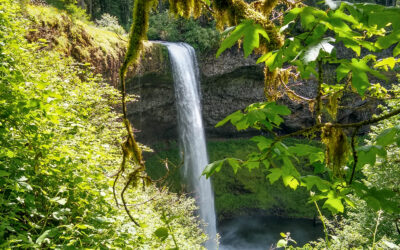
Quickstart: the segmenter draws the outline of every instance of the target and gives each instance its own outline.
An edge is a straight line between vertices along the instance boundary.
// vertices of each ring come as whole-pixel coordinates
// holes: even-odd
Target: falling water
[[[178,122],[180,142],[184,158],[184,178],[189,181],[190,188],[194,191],[199,209],[200,216],[207,224],[206,231],[210,239],[206,244],[207,249],[216,249],[215,239],[216,235],[216,222],[214,206],[214,198],[210,180],[201,175],[204,168],[208,163],[208,158],[206,148],[204,130],[202,120],[200,102],[200,97],[199,74],[195,51],[190,45],[183,43],[164,43],[167,47],[169,52],[175,87],[175,95],[178,114]]]

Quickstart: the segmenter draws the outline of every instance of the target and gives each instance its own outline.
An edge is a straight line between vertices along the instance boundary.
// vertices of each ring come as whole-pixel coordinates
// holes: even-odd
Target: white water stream
[[[204,131],[201,113],[201,107],[199,77],[199,73],[195,51],[190,45],[183,43],[174,43],[162,42],[168,48],[172,69],[175,91],[175,96],[178,114],[178,124],[181,150],[183,151],[184,163],[184,179],[189,181],[189,186],[194,192],[199,209],[200,218],[204,220],[207,224],[205,230],[210,239],[206,242],[205,247],[210,250],[216,248],[216,219],[214,205],[214,197],[210,180],[201,175],[202,171],[208,163]]]

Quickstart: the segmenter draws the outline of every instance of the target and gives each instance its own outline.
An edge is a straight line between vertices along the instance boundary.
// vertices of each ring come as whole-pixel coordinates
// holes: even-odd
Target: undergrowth
[[[121,156],[120,144],[125,132],[120,121],[120,116],[115,109],[120,98],[119,93],[107,84],[86,65],[55,51],[48,49],[46,40],[40,39],[31,43],[25,39],[26,34],[34,21],[22,12],[19,5],[10,0],[0,0],[0,219],[0,249],[7,249],[62,249],[163,249],[175,246],[171,234],[177,239],[177,245],[183,249],[195,247],[200,248],[205,238],[193,213],[196,208],[192,199],[178,196],[150,185],[143,189],[141,185],[129,191],[128,200],[132,215],[140,222],[139,228],[134,226],[123,209],[117,207],[112,195],[112,188],[113,175],[120,164]],[[43,16],[42,20],[56,24],[60,21],[46,20],[47,13],[45,8],[28,6],[29,10]],[[162,235],[155,233],[167,227],[172,229]],[[54,18],[61,20],[68,17],[62,15]]]
[[[175,42],[185,42],[193,46],[198,53],[203,54],[215,50],[219,44],[219,40],[220,36],[218,31],[216,30],[214,22],[208,21],[203,24],[197,20],[192,19],[174,18],[167,10],[162,12],[151,15],[149,21],[149,29],[147,35],[149,40],[159,40]]]

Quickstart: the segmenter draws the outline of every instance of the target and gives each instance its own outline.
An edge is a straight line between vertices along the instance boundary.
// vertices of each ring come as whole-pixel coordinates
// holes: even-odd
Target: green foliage
[[[245,109],[244,113],[240,110],[233,113],[215,125],[219,127],[230,121],[239,131],[244,130],[250,127],[260,130],[262,129],[270,131],[274,128],[278,127],[285,120],[280,116],[288,115],[292,112],[285,106],[277,105],[273,102],[268,102],[264,103],[256,103],[252,104]]]
[[[323,207],[329,209],[333,213],[344,212],[344,203],[354,207],[354,195],[365,201],[370,208],[396,214],[400,208],[392,200],[396,195],[393,189],[368,187],[363,181],[353,181],[354,177],[366,166],[375,164],[377,157],[386,157],[386,147],[399,141],[399,130],[396,126],[386,129],[369,145],[357,147],[353,137],[350,151],[342,127],[352,127],[357,130],[364,125],[370,124],[398,114],[398,109],[378,119],[367,120],[360,123],[349,125],[326,123],[321,124],[321,111],[325,103],[321,100],[323,92],[340,97],[340,93],[351,85],[352,89],[361,96],[376,95],[384,96],[387,91],[380,87],[370,83],[371,76],[379,79],[388,80],[379,70],[383,69],[394,68],[398,61],[393,57],[384,58],[377,61],[376,56],[372,54],[392,46],[397,46],[400,15],[400,9],[368,4],[353,4],[344,2],[339,5],[329,2],[331,9],[325,10],[308,6],[296,6],[285,13],[280,31],[288,37],[281,48],[266,53],[259,58],[258,62],[264,62],[269,72],[277,72],[277,76],[266,80],[266,85],[276,84],[279,86],[288,82],[287,72],[296,78],[299,76],[305,80],[314,75],[318,80],[317,98],[308,101],[311,109],[316,105],[316,125],[294,133],[292,135],[314,136],[318,130],[322,135],[322,139],[326,147],[325,156],[321,150],[305,145],[288,146],[281,141],[288,136],[278,136],[274,131],[284,121],[279,115],[287,115],[291,112],[282,111],[284,107],[271,105],[269,113],[264,112],[260,104],[252,104],[243,111],[238,111],[228,116],[216,125],[218,127],[230,121],[239,130],[253,128],[271,132],[275,138],[256,137],[251,140],[258,142],[258,150],[249,155],[246,160],[239,161],[229,158],[212,163],[207,166],[203,174],[209,177],[215,172],[219,172],[225,162],[232,164],[235,172],[240,168],[246,168],[250,171],[254,168],[262,166],[268,171],[267,178],[272,184],[282,178],[283,185],[295,189],[300,185],[317,194],[311,196],[311,201],[324,201]],[[251,21],[245,20],[222,42],[218,55],[237,41],[242,38],[246,55],[250,54],[257,46],[260,32],[254,29]],[[301,176],[295,166],[299,156],[308,157],[318,175]],[[337,58],[335,45],[341,43],[356,54],[353,58]],[[323,63],[336,67],[337,81],[323,78]],[[337,110],[337,102],[327,108],[334,119]],[[398,54],[398,48],[392,51],[393,56]],[[274,79],[281,79],[277,83],[273,83]],[[368,52],[361,55],[361,50]],[[346,77],[346,83],[341,82]],[[352,152],[352,158],[347,157]]]
[[[287,248],[291,242],[292,243],[297,244],[297,242],[291,238],[290,233],[286,233],[286,234],[282,232],[281,231],[280,236],[283,238],[281,239],[277,242],[277,246],[278,248],[282,248],[287,249]]]
[[[223,160],[219,173],[212,176],[212,181],[214,190],[216,209],[219,218],[230,217],[240,214],[251,214],[252,212],[261,210],[267,214],[281,216],[304,218],[313,218],[315,212],[312,204],[304,204],[308,200],[309,192],[304,189],[295,191],[287,190],[282,183],[271,184],[265,177],[266,171],[262,164],[250,171],[246,168],[232,168],[230,164]],[[185,186],[185,182],[180,177],[180,169],[174,169],[175,166],[180,166],[181,162],[179,155],[178,145],[174,142],[167,145],[159,145],[154,147],[155,153],[148,153],[145,155],[146,163],[149,175],[156,179],[165,175],[166,171],[165,164],[165,160],[168,159],[168,165],[171,172],[164,184],[170,188],[170,190],[177,192],[184,192]],[[257,142],[251,141],[244,139],[232,139],[230,140],[210,140],[207,145],[210,161],[216,161],[229,157],[233,157],[241,164],[233,166],[240,166],[248,156],[257,150]],[[313,174],[313,168],[306,157],[301,156],[296,166],[303,175],[307,176]],[[289,139],[284,142],[291,147],[301,143],[305,143],[305,140]],[[310,146],[321,148],[316,142],[306,140]]]
[[[119,146],[125,133],[119,120],[120,116],[114,109],[120,97],[117,91],[103,82],[99,76],[93,75],[85,64],[78,63],[70,58],[64,58],[58,53],[44,50],[45,42],[29,43],[25,40],[25,27],[30,25],[16,4],[9,0],[0,0],[0,117],[0,249],[61,248],[79,249],[86,248],[120,248],[127,249],[176,247],[176,243],[171,239],[161,240],[152,232],[165,225],[161,218],[162,214],[175,219],[169,223],[175,228],[173,234],[177,236],[177,244],[183,248],[199,246],[205,237],[201,232],[191,214],[195,209],[194,200],[180,199],[175,195],[162,192],[149,185],[144,193],[140,187],[129,192],[129,201],[135,207],[134,216],[139,219],[142,227],[135,227],[124,212],[115,206],[111,190],[113,173],[120,164],[121,150]]]
[[[208,21],[204,24],[197,20],[191,19],[174,18],[166,11],[158,13],[154,13],[150,16],[149,25],[149,29],[147,35],[150,40],[159,40],[175,42],[184,42],[188,43],[196,49],[200,54],[206,53],[217,48],[219,39],[219,34],[215,27],[215,23]]]
[[[85,22],[89,22],[90,18],[91,17],[87,14],[85,9],[83,9],[76,5],[76,1],[68,0],[47,0],[45,1],[52,5],[61,10],[65,10],[73,19],[80,20]]]
[[[364,199],[353,197],[354,206],[349,208],[345,216],[338,226],[331,228],[333,236],[331,240],[332,248],[344,248],[349,249],[357,247],[360,248],[370,248],[373,244],[373,237],[375,234],[375,248],[382,249],[396,249],[400,243],[396,227],[396,218],[392,212],[388,208],[399,205],[400,197],[398,194],[393,195],[389,190],[396,190],[400,176],[398,164],[398,147],[392,144],[384,150],[385,154],[371,153],[369,155],[373,155],[374,160],[363,166],[362,172],[366,186],[361,191],[365,197]],[[398,123],[395,119],[389,119],[382,124],[375,126],[370,134],[369,143],[376,140],[380,135],[382,131],[392,131],[391,129],[387,130],[386,128]],[[398,101],[390,101],[389,106],[397,105]],[[369,196],[375,192],[380,192],[380,195]],[[383,202],[384,211],[379,209],[381,208],[380,202]],[[368,158],[368,154],[364,156],[360,156],[360,159]],[[380,148],[371,150],[377,150],[382,151],[382,148]],[[377,231],[374,235],[375,227],[377,227]],[[394,87],[398,90],[398,85]],[[382,200],[385,196],[387,198]]]

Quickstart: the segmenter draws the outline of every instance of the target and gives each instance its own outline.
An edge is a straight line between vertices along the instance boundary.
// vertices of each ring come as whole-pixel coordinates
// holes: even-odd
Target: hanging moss
[[[121,67],[120,71],[121,79],[123,75],[124,76],[130,64],[137,61],[139,57],[141,50],[143,46],[142,41],[146,39],[146,35],[148,28],[149,13],[151,8],[154,6],[157,1],[151,0],[136,0],[134,4],[133,15],[133,22],[131,26],[129,41],[127,51],[123,65]]]
[[[341,91],[337,92],[335,92],[329,96],[327,106],[326,104],[326,109],[327,111],[330,115],[333,120],[336,120],[338,110],[339,106],[339,101],[342,96],[343,96],[343,92]]]
[[[276,69],[272,71],[269,70],[267,66],[264,69],[264,93],[268,100],[271,101],[275,101],[280,98],[280,93],[281,93],[278,89],[280,85],[278,78],[278,70]]]
[[[261,4],[261,9],[263,13],[265,16],[269,15],[278,3],[278,0],[264,0],[262,6]]]
[[[321,138],[326,147],[326,160],[328,165],[333,172],[334,177],[343,177],[343,167],[345,166],[349,153],[349,146],[347,141],[347,137],[341,128],[333,127],[329,123],[323,127],[322,130]]]
[[[127,163],[132,162],[134,167],[132,171],[128,174],[128,178],[123,189],[120,194],[123,205],[128,215],[135,225],[140,226],[132,216],[124,198],[124,194],[128,186],[137,184],[139,178],[142,178],[144,186],[145,185],[147,178],[145,171],[145,166],[140,148],[135,140],[132,127],[127,117],[126,96],[125,75],[130,64],[136,64],[143,46],[143,42],[146,38],[146,34],[148,29],[149,13],[152,7],[155,6],[156,0],[136,0],[134,5],[133,14],[133,22],[131,28],[128,46],[124,61],[120,69],[120,77],[122,97],[123,120],[128,134],[126,139],[122,146],[123,156],[121,166],[114,180],[113,190],[115,199],[118,205],[118,202],[116,196],[115,186],[120,176],[125,173]]]
[[[203,6],[200,0],[169,0],[170,6],[170,12],[174,14],[176,16],[181,16],[185,18],[188,18],[192,16],[196,18],[200,16],[202,12]]]

